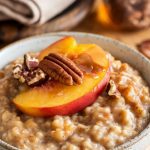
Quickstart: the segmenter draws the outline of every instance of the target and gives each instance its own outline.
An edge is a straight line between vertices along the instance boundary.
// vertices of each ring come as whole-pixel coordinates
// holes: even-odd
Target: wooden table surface
[[[148,29],[144,29],[142,30],[129,32],[125,31],[116,31],[111,29],[107,29],[101,26],[99,22],[94,18],[96,18],[96,14],[91,14],[83,20],[78,26],[71,30],[74,31],[86,32],[93,33],[103,35],[116,39],[128,44],[129,45],[135,47],[136,44],[144,40],[149,38],[150,40],[150,28]]]

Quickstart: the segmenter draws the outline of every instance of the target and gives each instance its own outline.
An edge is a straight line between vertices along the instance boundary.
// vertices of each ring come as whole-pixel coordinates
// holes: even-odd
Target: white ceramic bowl
[[[28,38],[14,43],[2,49],[0,53],[0,68],[2,68],[6,65],[11,61],[16,59],[17,57],[21,56],[29,51],[39,51],[44,48],[48,46],[48,45],[65,36],[70,35],[75,37],[79,43],[94,43],[99,45],[105,50],[109,52],[114,56],[119,59],[130,64],[134,67],[140,71],[143,77],[147,82],[150,86],[150,61],[138,52],[124,44],[112,39],[105,37],[97,35],[84,33],[68,32],[60,32],[58,33],[54,33],[37,36]],[[138,136],[124,144],[120,146],[115,148],[115,150],[145,150],[150,150],[150,146],[149,148],[150,144],[150,123]],[[2,141],[0,141],[0,150],[2,149],[19,150]]]

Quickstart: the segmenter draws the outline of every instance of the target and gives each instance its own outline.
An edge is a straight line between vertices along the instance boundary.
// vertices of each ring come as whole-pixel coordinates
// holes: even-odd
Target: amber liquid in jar
[[[98,7],[97,12],[97,18],[98,20],[101,24],[102,25],[105,27],[113,29],[118,29],[120,28],[118,24],[113,21],[113,17],[111,15],[111,8],[109,2],[110,1],[102,0],[101,0]]]
[[[97,17],[100,22],[103,26],[115,29],[123,29],[132,30],[145,28],[150,26],[150,11],[149,9],[150,5],[150,1],[148,0],[108,0],[101,0],[98,7],[97,12]]]

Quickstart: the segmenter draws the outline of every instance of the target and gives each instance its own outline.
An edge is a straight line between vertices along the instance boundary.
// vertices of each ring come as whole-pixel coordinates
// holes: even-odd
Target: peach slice
[[[68,49],[67,51],[70,56],[74,54],[78,56],[79,54],[86,53],[91,56],[93,60],[103,68],[102,70],[96,73],[96,75],[90,74],[90,75],[85,73],[84,76],[83,83],[80,85],[67,86],[62,84],[55,81],[50,81],[44,85],[39,87],[35,87],[27,90],[18,94],[13,100],[14,104],[23,112],[30,115],[35,116],[44,116],[65,115],[70,115],[74,113],[78,112],[83,109],[87,106],[93,103],[104,89],[109,80],[109,62],[107,58],[106,53],[98,46],[94,44],[81,44],[77,45],[76,43],[76,46],[72,46],[72,49]],[[48,50],[43,53],[43,50],[41,53],[43,54],[39,54],[40,58],[44,57],[44,55],[50,53],[51,51],[51,47],[50,45]],[[63,44],[64,39],[60,41],[62,45],[61,52],[66,50],[65,49]],[[55,49],[55,46],[53,46],[52,51]],[[60,44],[58,41],[56,45]]]
[[[85,53],[89,55],[93,59],[96,64],[98,64],[103,67],[108,67],[109,63],[107,58],[106,57],[106,53],[107,52],[103,51],[103,49],[95,44],[78,44],[72,53],[78,53],[78,55],[82,53]]]
[[[76,40],[72,37],[70,36],[66,36],[68,37],[65,37],[62,39],[58,41],[57,41],[49,46],[45,49],[41,51],[38,57],[39,60],[41,60],[50,53],[54,52],[63,53],[61,54],[66,54],[66,55],[77,46]]]
[[[83,109],[87,106],[93,103],[105,87],[109,79],[109,72],[103,71],[104,72],[100,73],[98,78],[92,79],[94,78],[85,77],[83,84],[79,85],[70,86],[66,86],[59,83],[54,82],[56,83],[51,82],[41,87],[37,87],[30,90],[24,92],[20,94],[13,100],[15,104],[19,109],[27,114],[34,116],[44,116],[65,115],[69,115],[77,112]]]

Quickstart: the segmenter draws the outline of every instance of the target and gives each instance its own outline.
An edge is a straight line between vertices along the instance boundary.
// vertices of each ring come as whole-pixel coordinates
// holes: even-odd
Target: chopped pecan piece
[[[29,70],[33,70],[37,68],[38,68],[39,61],[37,61],[39,60],[34,57],[32,57],[28,54],[25,54],[24,57],[24,64],[26,69]]]
[[[27,85],[30,86],[35,86],[40,84],[46,79],[46,75],[45,74],[42,70],[38,68],[38,69],[35,70],[28,73],[26,77],[25,77]]]
[[[112,80],[110,80],[108,86],[108,94],[109,96],[118,97],[120,96],[120,94],[114,81]]]
[[[13,69],[13,74],[14,78],[19,80],[21,83],[25,83],[29,86],[33,86],[42,84],[47,78],[45,73],[39,68],[38,67],[39,62],[36,58],[29,56],[31,55],[25,54],[24,57],[24,64],[16,64]]]
[[[13,68],[13,74],[14,78],[18,79],[21,83],[24,83],[25,81],[25,79],[22,73],[23,71],[23,66],[20,64],[16,64]]]
[[[51,54],[45,57],[39,64],[39,68],[41,69],[51,77],[56,80],[57,80],[62,83],[68,85],[73,85],[74,82],[78,84],[81,84],[82,82],[83,75],[82,71],[78,68],[74,62],[68,58],[62,55],[54,53],[51,53]]]

